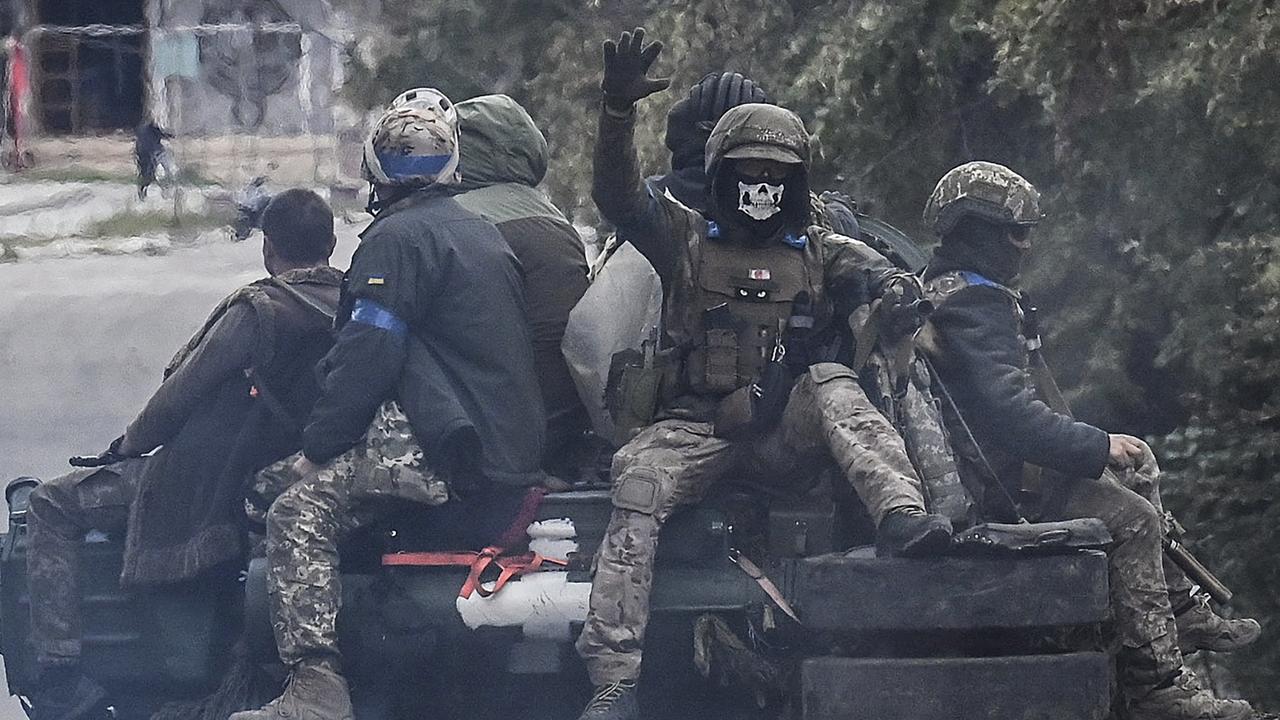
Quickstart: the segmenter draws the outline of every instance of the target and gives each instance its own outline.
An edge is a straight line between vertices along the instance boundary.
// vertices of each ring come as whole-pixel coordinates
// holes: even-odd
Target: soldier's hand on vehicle
[[[604,64],[605,69],[601,87],[604,94],[606,105],[611,109],[622,112],[628,111],[636,101],[669,88],[670,78],[651,78],[646,75],[664,46],[658,40],[645,46],[643,42],[645,33],[643,28],[637,27],[634,31],[622,33],[617,41],[607,39],[603,45]]]
[[[127,458],[121,453],[120,449],[124,439],[123,435],[111,442],[107,449],[95,456],[72,456],[68,461],[72,467],[92,468],[101,467],[119,462]]]
[[[298,459],[293,463],[292,471],[296,477],[301,478],[309,477],[321,470],[323,466],[313,462],[304,455],[299,455]]]
[[[1145,444],[1142,440],[1132,436],[1123,434],[1109,434],[1109,454],[1108,461],[1111,466],[1123,469],[1136,467],[1143,457]]]

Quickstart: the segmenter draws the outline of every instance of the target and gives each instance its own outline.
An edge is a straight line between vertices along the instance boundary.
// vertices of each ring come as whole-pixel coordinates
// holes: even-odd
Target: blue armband
[[[373,326],[387,331],[398,337],[406,336],[408,331],[407,324],[393,312],[384,306],[372,300],[359,297],[355,302],[350,321]]]

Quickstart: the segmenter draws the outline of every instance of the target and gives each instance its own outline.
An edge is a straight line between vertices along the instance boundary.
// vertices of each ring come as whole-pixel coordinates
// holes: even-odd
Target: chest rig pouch
[[[809,266],[803,242],[773,242],[757,248],[710,238],[704,243],[696,279],[695,297],[699,313],[691,336],[692,346],[687,367],[689,387],[698,394],[724,394],[756,381],[771,356],[791,317],[793,300],[801,293],[815,294],[814,283],[820,279]]]

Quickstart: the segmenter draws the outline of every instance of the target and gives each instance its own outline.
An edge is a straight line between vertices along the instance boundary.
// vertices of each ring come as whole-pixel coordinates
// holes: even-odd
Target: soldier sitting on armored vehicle
[[[570,466],[579,455],[575,450],[587,425],[587,416],[560,348],[570,313],[588,287],[586,260],[582,240],[564,215],[538,187],[547,171],[548,147],[545,138],[525,109],[507,95],[485,95],[457,103],[461,139],[459,167],[462,176],[454,198],[465,208],[493,223],[520,262],[524,284],[525,303],[533,350],[533,360],[546,414],[547,432],[543,467],[555,474],[573,474]]]
[[[1060,482],[1045,487],[1044,519],[1097,517],[1104,521],[1114,541],[1109,553],[1112,608],[1122,646],[1117,657],[1120,686],[1132,720],[1239,719],[1252,715],[1245,701],[1216,699],[1183,665],[1182,653],[1205,649],[1230,652],[1257,639],[1261,627],[1253,620],[1226,620],[1210,610],[1205,597],[1192,595],[1192,584],[1181,568],[1161,556],[1165,521],[1155,476],[1159,473],[1150,449],[1138,438],[1106,432],[1071,418],[1039,353],[1039,340],[1030,306],[1016,284],[1031,247],[1031,231],[1041,219],[1038,192],[1029,182],[1002,165],[973,161],[950,171],[939,181],[925,208],[925,222],[942,238],[924,274],[927,296],[935,307],[919,339],[952,403],[943,403],[963,473],[987,488],[988,513],[1016,513],[1013,498],[1023,484],[1025,462],[1062,476]]]
[[[478,548],[507,542],[498,536],[526,527],[530,487],[541,484],[545,421],[526,320],[520,263],[497,229],[451,197],[460,178],[458,114],[452,102],[439,91],[421,87],[398,95],[372,130],[365,147],[363,172],[372,185],[370,205],[375,214],[347,273],[340,313],[341,328],[333,351],[322,361],[322,394],[303,433],[303,453],[292,468],[300,479],[272,504],[267,517],[267,581],[277,650],[292,674],[281,696],[261,709],[234,714],[232,720],[351,720],[354,711],[342,671],[336,624],[342,597],[337,545],[358,528],[380,517],[398,501],[416,502],[435,536],[458,547]]]
[[[103,688],[80,672],[81,622],[76,556],[87,530],[128,530],[122,583],[134,587],[166,584],[189,579],[225,562],[242,560],[244,545],[239,517],[244,479],[258,469],[298,450],[302,431],[295,418],[305,417],[317,393],[310,369],[331,345],[330,325],[337,303],[341,273],[327,265],[334,246],[333,215],[322,199],[308,190],[290,190],[277,197],[264,212],[263,259],[270,276],[238,289],[219,304],[204,325],[168,364],[160,387],[121,437],[99,456],[73,459],[73,463],[87,467],[39,485],[31,494],[28,515],[30,550],[28,557],[33,639],[40,668],[31,716],[37,720],[70,720],[86,716],[106,700]]]
[[[636,684],[639,675],[658,534],[674,509],[697,501],[712,483],[739,469],[766,478],[794,478],[797,471],[834,459],[877,522],[879,550],[893,554],[928,555],[947,548],[952,530],[946,519],[926,514],[920,482],[894,429],[866,398],[852,370],[834,363],[821,363],[792,368],[785,364],[786,338],[806,339],[827,326],[834,300],[875,297],[895,287],[908,302],[917,282],[861,243],[812,227],[808,185],[809,136],[795,113],[772,105],[746,104],[729,109],[712,130],[705,150],[705,168],[711,180],[705,215],[643,189],[632,138],[635,102],[668,86],[668,81],[646,77],[661,44],[644,45],[642,28],[605,43],[604,97],[595,152],[593,198],[624,239],[647,256],[664,283],[667,373],[656,416],[613,458],[613,514],[597,557],[588,618],[577,645],[597,689],[582,718],[637,718]],[[636,397],[637,406],[655,402]]]

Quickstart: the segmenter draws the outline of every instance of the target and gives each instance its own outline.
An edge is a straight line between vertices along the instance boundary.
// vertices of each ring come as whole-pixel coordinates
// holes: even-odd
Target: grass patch
[[[12,181],[89,182],[104,182],[128,184],[136,184],[136,175],[131,173],[77,166],[68,167],[34,168],[26,170],[12,176]]]
[[[62,167],[32,168],[11,176],[11,181],[90,182],[104,182],[133,185],[137,184],[137,173],[132,171],[71,165]],[[207,175],[204,166],[199,163],[193,162],[178,168],[177,177],[179,185],[204,187],[220,185],[217,180]]]
[[[129,210],[95,222],[89,225],[81,235],[85,237],[129,237],[161,233],[181,232],[194,234],[226,225],[229,219],[219,214],[188,212],[182,212],[176,215],[170,210],[151,210],[143,211]]]

